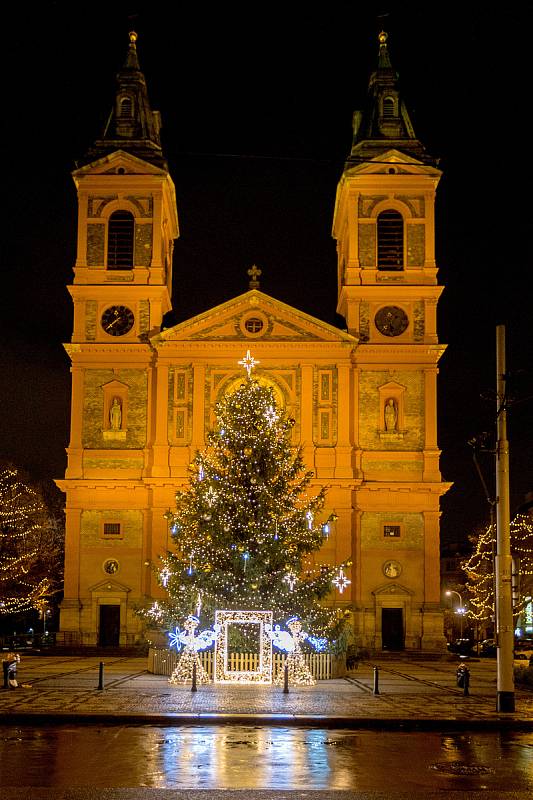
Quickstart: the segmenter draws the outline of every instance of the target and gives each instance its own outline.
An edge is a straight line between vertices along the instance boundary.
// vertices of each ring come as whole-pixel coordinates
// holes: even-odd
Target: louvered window
[[[383,117],[394,117],[394,108],[395,106],[393,97],[385,97],[383,100]]]
[[[404,240],[403,217],[399,212],[392,210],[387,210],[380,213],[377,218],[377,258],[379,270],[399,270],[403,269],[404,262],[403,258]]]
[[[123,97],[120,102],[120,116],[125,117],[131,117],[133,110],[133,106],[131,98],[127,97]]]
[[[109,217],[108,236],[108,248],[107,265],[108,269],[133,269],[134,242],[134,217],[129,211],[116,211]]]

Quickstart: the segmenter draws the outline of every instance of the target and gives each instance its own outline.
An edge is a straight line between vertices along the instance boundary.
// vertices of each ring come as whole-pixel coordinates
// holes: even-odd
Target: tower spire
[[[161,119],[159,112],[152,110],[149,100],[145,77],[140,67],[137,50],[138,34],[130,30],[128,51],[123,66],[116,75],[116,83],[115,100],[105,128],[101,136],[87,154],[85,161],[92,161],[118,149],[124,150],[144,160],[166,169],[167,167],[162,150],[160,137]]]
[[[347,166],[377,157],[383,152],[394,148],[425,162],[433,161],[417,138],[406,107],[401,96],[397,73],[392,65],[388,48],[388,33],[382,30],[378,37],[379,46],[377,67],[370,77],[366,104],[363,110],[355,111],[353,119],[353,143]]]

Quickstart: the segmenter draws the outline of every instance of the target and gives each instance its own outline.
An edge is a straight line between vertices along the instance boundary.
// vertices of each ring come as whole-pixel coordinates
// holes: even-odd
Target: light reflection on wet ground
[[[116,787],[282,789],[420,790],[425,788],[438,789],[495,790],[499,789],[533,790],[533,733],[403,733],[383,731],[348,731],[313,729],[226,726],[154,727],[150,726],[94,727],[65,725],[58,727],[45,726],[38,728],[0,726],[0,786],[71,786]]]

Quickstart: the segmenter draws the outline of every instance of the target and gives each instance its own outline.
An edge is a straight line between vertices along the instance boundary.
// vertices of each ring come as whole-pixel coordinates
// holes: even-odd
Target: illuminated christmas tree
[[[50,518],[41,499],[33,489],[20,480],[16,470],[10,467],[0,469],[0,615],[6,615],[20,613],[39,608],[45,614],[48,600],[57,590],[56,580],[61,577],[59,569],[56,575],[49,568],[49,561],[55,551],[55,546],[52,540],[47,534],[53,522]]]
[[[466,587],[470,596],[469,616],[480,621],[487,621],[494,618],[494,555],[496,548],[496,527],[490,524],[475,540],[475,551],[461,566],[467,575]],[[519,513],[510,523],[511,551],[513,561],[514,585],[517,589],[513,593],[513,613],[515,617],[521,612],[533,593],[533,525],[531,517]]]
[[[254,360],[249,354],[244,362],[247,372],[239,389],[225,397],[215,408],[216,428],[208,435],[208,447],[196,456],[191,466],[189,486],[176,495],[176,511],[168,514],[175,550],[164,559],[159,571],[160,582],[168,590],[169,602],[153,605],[144,615],[168,628],[180,625],[189,614],[194,613],[206,627],[213,624],[215,609],[272,610],[275,623],[297,614],[309,631],[327,637],[330,641],[338,636],[342,623],[337,612],[319,603],[335,588],[331,583],[341,575],[342,584],[335,584],[341,592],[349,581],[337,566],[313,562],[310,556],[319,551],[334,519],[323,514],[325,490],[311,491],[312,473],[305,469],[300,451],[293,448],[290,439],[294,421],[278,408],[271,388],[263,386],[250,375]]]

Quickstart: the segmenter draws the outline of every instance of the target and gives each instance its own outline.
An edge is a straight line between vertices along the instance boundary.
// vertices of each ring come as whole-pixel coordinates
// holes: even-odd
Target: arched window
[[[395,116],[395,107],[394,98],[390,97],[385,97],[383,100],[383,117],[391,117]]]
[[[377,266],[379,270],[399,270],[403,269],[404,263],[404,233],[403,218],[401,214],[394,210],[385,210],[378,215],[377,220]]]
[[[107,264],[107,269],[132,269],[134,265],[133,261],[134,253],[134,229],[135,225],[133,215],[128,211],[121,210],[113,212],[109,218],[108,231],[108,241]]]
[[[119,113],[121,117],[131,117],[133,112],[133,105],[131,97],[123,97],[120,101],[120,106]]]

